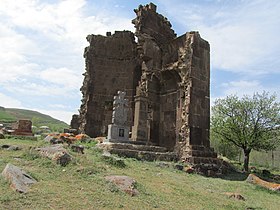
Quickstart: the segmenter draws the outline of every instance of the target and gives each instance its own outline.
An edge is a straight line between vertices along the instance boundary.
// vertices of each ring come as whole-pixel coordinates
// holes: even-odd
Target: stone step
[[[99,145],[100,147],[108,150],[113,149],[126,149],[131,150],[144,151],[161,152],[167,152],[167,149],[164,147],[157,146],[143,145],[139,145],[123,143],[118,143],[106,142]]]
[[[12,134],[14,135],[19,136],[34,136],[32,132],[16,131]]]
[[[161,152],[143,151],[127,149],[111,148],[113,149],[108,150],[110,153],[119,155],[119,156],[131,158],[135,158],[140,160],[153,161],[157,160],[158,161],[173,161],[177,160],[177,155],[173,152]]]
[[[187,150],[194,150],[203,151],[207,151],[214,152],[214,148],[210,147],[206,147],[202,145],[188,145],[187,148]]]
[[[199,157],[204,157],[217,158],[217,153],[210,150],[206,151],[194,150],[189,150],[191,151],[187,151],[186,154],[190,156]]]
[[[106,139],[104,142],[119,143],[123,143],[137,145],[147,145],[147,142],[143,141],[139,141],[127,140],[119,140],[109,139],[111,140]]]
[[[216,158],[206,157],[200,157],[190,156],[192,157],[188,157],[187,156],[186,161],[192,164],[218,164],[216,165],[220,164],[220,159]]]

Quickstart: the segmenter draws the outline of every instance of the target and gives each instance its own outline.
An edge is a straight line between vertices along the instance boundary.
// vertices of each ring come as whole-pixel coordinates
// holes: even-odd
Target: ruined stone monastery
[[[108,127],[112,120],[113,100],[118,91],[125,91],[128,104],[128,111],[126,125],[130,128],[131,136],[130,141],[144,142],[148,145],[154,145],[167,148],[168,151],[175,152],[180,159],[195,163],[216,159],[216,154],[210,147],[209,137],[210,115],[210,100],[209,96],[210,76],[210,50],[209,43],[200,37],[198,32],[188,32],[178,37],[172,29],[169,21],[163,16],[157,13],[155,5],[151,3],[145,6],[140,5],[138,9],[134,10],[136,17],[132,22],[136,29],[135,33],[128,31],[117,31],[112,35],[109,31],[106,36],[98,35],[87,35],[89,46],[85,48],[84,55],[86,67],[83,85],[81,89],[83,96],[79,116],[75,115],[72,121],[72,127],[77,128],[82,132],[94,137],[107,135]]]

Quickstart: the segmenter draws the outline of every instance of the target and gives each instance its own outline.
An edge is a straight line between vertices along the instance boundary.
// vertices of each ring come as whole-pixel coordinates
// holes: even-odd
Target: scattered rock
[[[209,177],[216,177],[217,176],[215,171],[210,169],[208,171],[207,169],[207,174],[205,174]]]
[[[79,131],[78,133],[78,129],[74,129],[70,128],[72,129],[64,129],[64,133],[69,133],[74,135],[78,135]]]
[[[268,170],[264,169],[263,171],[262,169],[262,175],[266,177],[270,177],[271,176],[271,172]]]
[[[220,177],[224,174],[230,171],[231,169],[226,166],[221,162],[223,161],[219,161],[219,164],[213,163],[207,163],[195,164],[188,167],[191,169],[185,168],[185,171],[188,173],[196,173],[204,176],[211,177]]]
[[[58,144],[67,143],[69,145],[74,143],[75,142],[79,140],[81,140],[81,136],[79,135],[77,135],[77,139],[74,135],[75,134],[69,133],[61,133],[59,134],[55,133],[51,133],[53,134],[49,134],[44,140],[51,143],[52,144]]]
[[[54,136],[50,134],[51,135],[47,135],[44,139],[44,141],[50,142],[51,140],[55,138],[56,140],[55,136]]]
[[[182,171],[184,168],[184,166],[179,164],[177,164],[173,167],[176,169]]]
[[[96,137],[95,140],[99,143],[103,143],[105,141],[106,137]]]
[[[91,141],[91,139],[88,135],[84,134],[79,134],[75,136],[76,140],[79,141],[86,143]]]
[[[69,146],[75,142],[77,141],[75,137],[69,136],[70,137],[66,136],[59,136],[61,137],[59,139],[63,142],[68,144],[68,146]]]
[[[10,150],[14,151],[22,149],[18,146],[12,145],[2,145],[1,148],[6,150]]]
[[[168,168],[169,167],[169,163],[161,162],[159,162],[156,166],[163,168]]]
[[[8,150],[15,151],[20,150],[22,149],[18,146],[14,146],[12,145],[8,148],[6,149]]]
[[[46,141],[50,143],[51,144],[61,144],[64,142],[62,141],[64,140],[60,139],[59,134],[50,134],[44,138],[44,141]]]
[[[63,141],[61,139],[57,139],[53,138],[55,139],[50,140],[50,144],[63,144]]]
[[[249,175],[246,180],[247,182],[258,185],[267,189],[274,191],[279,191],[280,193],[280,184],[269,182],[263,180],[258,177],[257,176],[253,174],[249,174]]]
[[[111,154],[111,153],[105,150],[104,151],[102,155],[102,158],[108,163],[117,167],[123,168],[127,166],[126,165],[123,159],[119,158],[120,157],[116,157],[112,155]]]
[[[61,155],[59,154],[56,156],[55,156],[54,160],[56,160],[56,163],[62,166],[66,166],[72,159],[70,155],[67,153],[65,153]]]
[[[273,180],[278,181],[280,181],[280,175],[273,175]]]
[[[14,160],[19,161],[19,162],[22,161],[22,158],[16,157],[14,157]]]
[[[104,149],[102,156],[105,157],[111,157],[112,155],[109,151],[105,150]]]
[[[190,167],[185,167],[184,170],[186,173],[191,174],[195,172],[194,168]]]
[[[10,147],[10,145],[2,145],[1,147],[2,149],[6,149]]]
[[[5,137],[3,133],[0,133],[0,139],[5,139]]]
[[[106,176],[105,179],[110,182],[116,185],[118,189],[119,189],[132,196],[136,196],[139,193],[137,189],[135,189],[135,186],[136,182],[133,178],[126,176]]]
[[[250,172],[252,173],[257,171],[257,168],[254,166],[250,166],[249,169]]]
[[[72,159],[72,158],[68,153],[66,149],[60,144],[57,144],[53,145],[41,148],[37,148],[36,150],[39,151],[39,154],[44,157],[46,157],[55,161],[56,161],[56,163],[61,165],[62,166],[66,166]]]
[[[16,191],[22,193],[27,193],[29,189],[29,186],[37,182],[37,181],[20,168],[9,163],[8,163],[2,173],[2,176],[6,178],[11,184],[10,187]]]
[[[80,145],[71,145],[71,149],[74,153],[75,152],[79,153],[84,154],[84,146]]]
[[[229,198],[233,198],[233,199],[245,201],[245,199],[242,195],[238,193],[233,193],[227,192],[225,193]]]

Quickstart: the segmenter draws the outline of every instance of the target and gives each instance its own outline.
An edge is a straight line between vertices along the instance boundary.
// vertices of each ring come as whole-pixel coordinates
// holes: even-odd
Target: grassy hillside
[[[51,130],[56,131],[63,130],[63,128],[68,128],[69,126],[64,122],[51,117],[51,116],[46,115],[36,111],[22,109],[8,108],[1,108],[0,111],[0,123],[9,123],[14,122],[20,119],[28,119],[32,121],[33,125],[38,127],[43,126],[47,126],[51,128]]]
[[[124,160],[126,167],[122,168],[112,164],[103,160],[100,151],[94,148],[87,148],[84,155],[73,153],[74,161],[65,167],[61,167],[50,160],[40,157],[33,152],[30,152],[30,146],[41,146],[46,143],[39,141],[34,143],[34,141],[6,140],[0,140],[0,145],[5,144],[21,145],[24,149],[17,151],[10,151],[2,150],[0,158],[0,173],[8,162],[22,168],[39,181],[32,186],[30,192],[24,195],[15,192],[10,189],[8,184],[4,179],[0,177],[0,209],[136,209],[158,209],[162,210],[167,209],[181,210],[196,209],[230,209],[234,210],[239,209],[263,209],[278,210],[280,205],[280,194],[276,192],[271,192],[246,182],[246,175],[234,174],[229,175],[222,178],[209,178],[194,174],[186,174],[185,172],[176,170],[171,166],[157,162],[146,162],[128,158]],[[111,184],[106,182],[104,177],[108,175],[126,175],[134,178],[137,182],[136,187],[139,192],[138,196],[132,197],[120,191]],[[229,198],[225,193],[239,193],[246,199],[245,201]]]

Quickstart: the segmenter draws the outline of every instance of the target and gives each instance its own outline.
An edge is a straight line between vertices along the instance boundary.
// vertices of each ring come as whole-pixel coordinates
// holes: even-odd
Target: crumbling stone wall
[[[166,147],[171,151],[176,151],[180,158],[193,162],[205,157],[215,157],[216,155],[210,147],[209,143],[210,109],[209,105],[210,65],[210,50],[209,43],[201,38],[198,32],[189,32],[179,37],[173,32],[169,21],[164,17],[156,12],[156,6],[151,3],[134,10],[136,17],[132,22],[136,29],[135,35],[138,39],[137,44],[134,40],[134,33],[126,31],[117,32],[113,35],[101,36],[91,35],[87,36],[90,46],[85,49],[86,69],[84,83],[81,89],[83,96],[80,112],[80,129],[91,136],[104,135],[111,118],[112,112],[110,105],[117,90],[126,91],[130,106],[128,117],[128,126],[132,126],[132,141],[143,141],[147,143]]]
[[[81,108],[80,109],[80,130],[91,136],[105,136],[107,131],[107,127],[111,122],[113,97],[119,89],[126,92],[130,107],[128,120],[132,125],[132,114],[134,109],[133,102],[133,98],[135,94],[135,88],[141,73],[136,52],[136,44],[133,33],[128,31],[118,31],[112,35],[107,32],[107,36],[95,35],[87,35],[87,41],[89,42],[89,46],[85,48],[84,54],[86,66],[86,71],[84,75],[84,81],[81,90],[83,95]]]
[[[75,114],[71,116],[73,117],[72,118],[70,123],[70,127],[73,129],[77,130],[78,132],[80,125],[80,116],[76,114]]]

